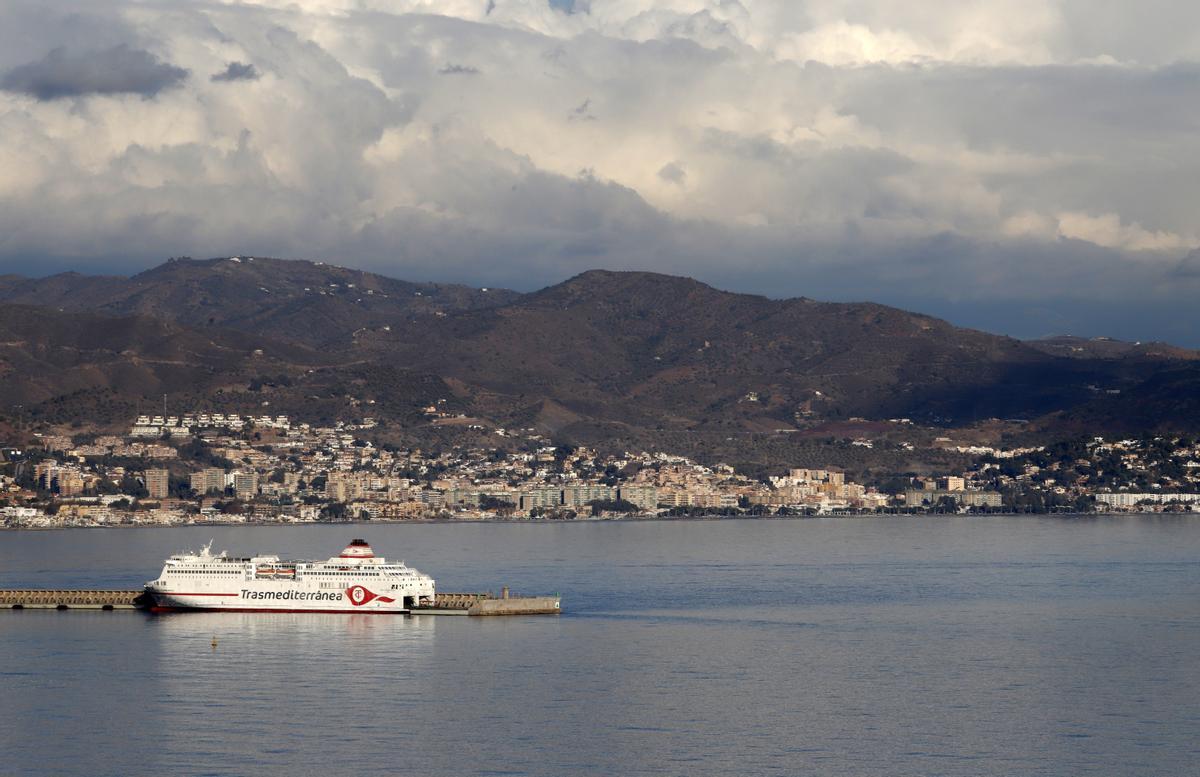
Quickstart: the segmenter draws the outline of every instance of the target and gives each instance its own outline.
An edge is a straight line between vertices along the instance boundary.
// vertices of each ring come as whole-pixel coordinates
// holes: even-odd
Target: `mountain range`
[[[802,298],[781,300],[721,291],[691,279],[641,272],[591,271],[533,293],[411,282],[316,262],[240,257],[205,260],[177,259],[132,277],[63,274],[42,278],[0,276],[0,411],[53,421],[126,421],[134,408],[167,395],[170,401],[255,413],[261,408],[319,419],[370,414],[415,429],[429,422],[423,409],[437,404],[442,415],[477,419],[483,427],[533,428],[547,435],[590,441],[644,439],[655,434],[817,434],[840,425],[906,418],[920,426],[955,429],[1006,418],[1031,434],[1196,430],[1200,425],[1200,353],[1164,344],[1063,337],[1030,342],[958,327],[932,317],[871,303],[829,303]]]

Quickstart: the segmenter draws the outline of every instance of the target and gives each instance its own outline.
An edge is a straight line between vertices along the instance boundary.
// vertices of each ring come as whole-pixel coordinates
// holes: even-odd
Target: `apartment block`
[[[169,470],[160,468],[158,469],[149,469],[145,471],[145,484],[149,497],[155,499],[166,499],[169,495]]]

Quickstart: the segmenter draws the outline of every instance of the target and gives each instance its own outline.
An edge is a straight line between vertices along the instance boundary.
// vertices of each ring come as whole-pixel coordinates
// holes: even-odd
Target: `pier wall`
[[[25,589],[0,590],[0,608],[15,609],[83,609],[114,610],[121,609],[130,610],[139,608],[136,601],[143,591],[133,590],[60,589],[56,590]]]
[[[556,614],[560,612],[561,608],[559,597],[549,596],[530,596],[480,600],[468,610],[468,615],[489,616],[545,614]]]

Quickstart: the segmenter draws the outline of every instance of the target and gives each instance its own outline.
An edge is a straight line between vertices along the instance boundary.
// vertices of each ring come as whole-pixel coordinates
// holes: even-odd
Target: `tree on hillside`
[[[181,461],[192,461],[201,466],[208,467],[216,467],[224,469],[232,469],[234,465],[227,459],[214,453],[208,445],[200,437],[193,437],[192,439],[178,447],[178,456]]]
[[[941,496],[933,506],[934,513],[954,513],[958,511],[959,503],[953,496]]]
[[[326,504],[320,511],[320,516],[321,520],[332,522],[339,522],[347,520],[349,509],[345,503],[335,502]]]
[[[140,498],[148,496],[148,492],[142,480],[127,472],[122,479],[120,485],[120,492],[132,496]]]
[[[617,500],[594,500],[587,503],[593,517],[599,516],[603,513],[636,514],[641,512],[640,508],[627,500]]]
[[[484,494],[480,496],[479,506],[481,510],[494,511],[501,515],[511,515],[517,506],[512,502],[508,501],[489,495]]]

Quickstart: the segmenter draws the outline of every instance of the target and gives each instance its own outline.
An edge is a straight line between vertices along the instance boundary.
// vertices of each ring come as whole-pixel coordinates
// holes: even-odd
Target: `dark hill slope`
[[[1086,338],[1071,336],[1054,336],[1026,342],[1029,346],[1048,354],[1079,359],[1095,359],[1200,360],[1200,352],[1160,342],[1126,342],[1107,337]]]
[[[807,419],[908,416],[944,424],[990,417],[1033,416],[1072,405],[1087,397],[1085,386],[1098,380],[1125,380],[1112,365],[1053,357],[1010,338],[954,327],[944,321],[871,303],[838,304],[799,299],[777,300],[720,291],[693,280],[649,273],[592,271],[495,309],[466,312],[438,321],[419,342],[387,337],[371,341],[372,347],[393,350],[416,365],[526,402],[550,399],[576,413],[608,420],[690,426],[729,422],[776,428]]]
[[[330,416],[346,411],[395,419],[409,418],[418,403],[445,399],[459,410],[505,426],[590,429],[592,439],[615,430],[689,430],[718,434],[812,427],[857,417],[956,425],[992,418],[1046,418],[1044,428],[1097,429],[1124,417],[1148,428],[1200,429],[1200,411],[1177,396],[1192,385],[1192,353],[1166,346],[1081,346],[1076,340],[1035,344],[953,326],[945,321],[871,303],[825,303],[802,299],[781,300],[724,292],[690,279],[649,273],[592,271],[529,295],[400,281],[311,262],[224,260],[171,262],[129,279],[62,275],[40,280],[0,277],[0,299],[34,300],[69,312],[7,313],[6,375],[0,388],[19,398],[58,396],[93,384],[140,397],[178,390],[196,399],[216,391],[236,392],[248,410],[265,402],[274,410]],[[87,318],[78,309],[123,315]]]
[[[1200,363],[1192,359],[1159,365],[1146,379],[1120,390],[1111,389],[1093,392],[1093,398],[1059,413],[1054,413],[1041,420],[1037,426],[1045,431],[1060,435],[1067,434],[1085,435],[1098,432],[1136,436],[1148,433],[1200,432]]]
[[[248,413],[287,413],[323,421],[365,414],[406,421],[418,415],[421,407],[452,393],[438,377],[391,366],[351,362],[338,355],[279,340],[216,327],[197,329],[145,316],[108,316],[103,314],[69,312],[0,303],[0,414],[57,422],[128,423],[139,402],[153,408],[167,394],[172,407],[207,408]]]
[[[0,392],[8,404],[35,403],[51,397],[89,389],[109,389],[134,396],[150,396],[212,386],[234,377],[328,363],[328,359],[301,346],[224,330],[197,331],[184,326],[144,316],[112,317],[94,313],[72,313],[27,306],[0,304]]]
[[[40,279],[0,278],[0,300],[79,311],[85,310],[120,315],[142,315],[172,320],[194,326],[218,326],[315,345],[346,344],[359,332],[387,326],[401,328],[435,315],[502,304],[519,296],[507,290],[483,290],[457,285],[412,283],[322,263],[259,258],[201,260],[174,260],[129,278],[84,276],[72,272]]]

